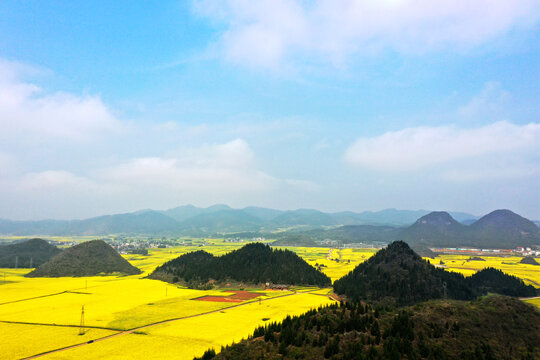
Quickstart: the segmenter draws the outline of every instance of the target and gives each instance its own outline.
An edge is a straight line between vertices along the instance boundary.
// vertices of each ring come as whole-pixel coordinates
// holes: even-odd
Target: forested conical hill
[[[181,280],[188,282],[206,282],[213,280],[218,282],[233,281],[257,284],[271,282],[276,284],[329,286],[331,282],[328,277],[314,268],[293,252],[288,250],[274,249],[261,243],[253,243],[244,246],[225,255],[217,257],[203,251],[199,251],[185,254],[156,268],[150,277],[174,282]]]
[[[471,300],[477,296],[489,293],[496,293],[504,295],[524,297],[535,296],[536,292],[534,287],[525,285],[522,280],[498,270],[487,268],[468,278],[458,273],[451,272],[435,267],[415,253],[405,242],[397,241],[392,243],[358,266],[344,277],[334,282],[334,289],[337,294],[344,295],[349,299],[355,301],[367,301],[371,302],[386,301],[400,306],[407,305],[431,299],[440,299],[446,297],[450,299],[465,300]]]
[[[466,283],[463,275],[446,271],[433,266],[416,254],[405,242],[397,241],[388,245],[388,247],[379,251],[373,256],[359,265],[352,271],[342,278],[334,282],[334,289],[337,294],[343,295],[352,300],[381,301],[386,298],[398,305],[412,304],[421,301],[432,299],[443,298],[446,290],[447,297],[452,299],[469,300],[475,298],[476,292]]]
[[[23,242],[0,246],[0,268],[29,268],[36,267],[44,263],[62,251],[55,246],[50,244],[46,240],[35,238]]]
[[[109,245],[101,240],[93,240],[76,245],[65,250],[37,268],[25,276],[30,277],[58,277],[91,276],[110,273],[121,273],[130,275],[142,273],[141,271],[133,266]]]
[[[280,359],[342,360],[385,359],[437,359],[460,360],[495,359],[540,359],[540,312],[532,306],[517,299],[499,296],[490,296],[471,302],[437,300],[419,304],[413,307],[384,312],[382,308],[376,308],[358,303],[335,304],[328,307],[312,310],[300,316],[288,317],[281,323],[271,323],[257,329],[250,339],[225,347],[216,356],[214,350],[207,351],[201,359],[231,360]]]

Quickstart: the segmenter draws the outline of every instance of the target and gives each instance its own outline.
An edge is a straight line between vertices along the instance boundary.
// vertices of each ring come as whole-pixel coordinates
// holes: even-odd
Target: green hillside
[[[58,277],[93,276],[102,274],[119,273],[130,275],[138,274],[142,272],[132,265],[119,254],[109,245],[101,240],[93,240],[76,245],[65,250],[26,275],[28,277]]]
[[[330,280],[327,276],[317,270],[291,251],[285,250],[273,249],[266,245],[259,243],[252,243],[222,256],[216,257],[203,251],[199,251],[185,254],[158,267],[149,277],[172,282],[184,281],[193,287],[213,280],[219,282],[233,281],[254,284],[270,282],[277,284],[330,286]]]

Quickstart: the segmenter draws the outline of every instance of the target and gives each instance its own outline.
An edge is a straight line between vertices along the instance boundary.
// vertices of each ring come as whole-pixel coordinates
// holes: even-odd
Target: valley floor
[[[287,291],[266,291],[262,289],[243,289],[263,294],[259,297],[240,302],[220,301],[200,301],[196,299],[205,296],[230,296],[237,289],[193,290],[144,277],[157,266],[184,253],[201,248],[184,246],[164,249],[151,249],[149,256],[124,255],[130,262],[144,271],[142,275],[121,277],[109,276],[74,278],[24,278],[29,269],[0,269],[0,332],[2,336],[2,349],[0,359],[21,359],[39,357],[46,359],[92,359],[99,358],[118,359],[137,358],[154,359],[169,358],[192,359],[211,347],[219,350],[221,346],[240,341],[253,332],[254,328],[267,322],[280,321],[287,315],[298,315],[310,309],[333,302],[330,289],[298,288]],[[303,248],[290,248],[312,265],[317,266],[333,280],[341,277],[375,253],[375,249],[349,249]],[[485,261],[467,261],[466,257],[444,255],[431,261],[434,265],[444,263],[448,270],[462,272],[468,275],[484,267],[491,266],[517,276],[540,288],[540,266],[519,264],[519,258],[503,258],[485,257]],[[244,244],[228,244],[206,240],[205,251],[220,255]],[[531,303],[540,306],[540,299],[531,299]],[[81,314],[84,305],[83,327],[81,329]]]

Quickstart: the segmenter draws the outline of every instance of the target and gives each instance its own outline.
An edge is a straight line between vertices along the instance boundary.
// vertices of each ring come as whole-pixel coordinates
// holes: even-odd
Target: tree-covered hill
[[[534,287],[525,285],[522,280],[498,270],[488,268],[481,271],[469,278],[457,273],[447,271],[435,267],[415,253],[405,242],[397,241],[392,243],[358,266],[344,277],[334,282],[334,289],[337,294],[344,295],[349,299],[355,301],[384,301],[400,305],[407,305],[431,299],[445,298],[463,300],[473,299],[477,296],[489,293],[497,293],[505,295],[525,297],[537,295]]]
[[[356,303],[337,304],[311,311],[300,316],[288,317],[281,323],[271,323],[257,329],[251,338],[226,347],[216,356],[214,350],[207,351],[201,359],[209,360],[213,358],[217,360],[284,359],[340,360],[359,359],[443,359],[452,360],[503,359],[540,359],[540,312],[532,306],[513,298],[493,296],[470,302],[436,300],[397,310],[386,311],[382,308]]]
[[[0,268],[31,268],[36,267],[44,263],[62,251],[55,246],[50,244],[46,240],[35,238],[23,242],[0,246]]]
[[[101,240],[93,240],[76,245],[65,250],[37,268],[25,276],[30,277],[61,277],[65,276],[69,277],[78,276],[91,276],[110,273],[119,273],[131,275],[141,273],[141,271],[132,265],[119,254],[109,245]]]
[[[446,296],[453,299],[468,300],[473,299],[477,293],[466,283],[463,275],[446,271],[442,269],[436,268],[424,260],[411,249],[405,242],[397,241],[392,243],[358,266],[344,277],[334,282],[334,289],[337,294],[344,295],[351,300],[380,301],[386,299],[399,305],[404,305],[432,299],[443,298],[446,291]]]
[[[160,279],[172,282],[183,281],[189,284],[205,283],[211,280],[219,282],[233,281],[256,284],[270,282],[277,284],[329,286],[331,282],[328,277],[314,268],[293,252],[288,250],[273,249],[266,245],[259,243],[252,243],[222,256],[216,257],[203,251],[199,251],[185,254],[156,268],[150,276],[151,278]]]

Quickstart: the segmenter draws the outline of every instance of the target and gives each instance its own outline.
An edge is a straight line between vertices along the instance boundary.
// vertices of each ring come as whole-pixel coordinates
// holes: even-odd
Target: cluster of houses
[[[531,247],[517,247],[516,252],[520,254],[522,256],[529,256],[540,257],[540,248],[534,249],[529,248]]]
[[[515,249],[490,249],[468,248],[430,248],[433,252],[443,254],[457,254],[480,255],[506,255],[535,256],[540,256],[540,249],[534,249],[522,247],[518,247]]]

